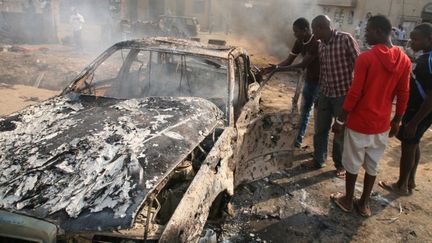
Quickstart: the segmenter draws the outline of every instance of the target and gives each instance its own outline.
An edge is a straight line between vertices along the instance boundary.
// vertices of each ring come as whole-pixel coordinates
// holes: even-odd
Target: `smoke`
[[[40,33],[50,31],[50,24],[56,28],[57,35],[63,44],[74,44],[72,27],[70,21],[73,7],[83,16],[84,21],[81,38],[86,51],[95,50],[99,52],[114,43],[124,39],[154,35],[166,35],[160,31],[157,17],[160,12],[159,5],[142,9],[142,5],[137,5],[141,9],[137,9],[132,6],[120,6],[120,1],[104,1],[68,0],[58,1],[58,19],[51,20],[52,13],[55,8],[54,1],[46,0],[18,0],[2,4],[2,19],[6,18],[1,25],[3,33],[13,34],[22,32],[20,42],[34,43],[52,42],[53,33]],[[208,19],[213,19],[210,28],[233,32],[265,46],[270,54],[280,57],[286,56],[295,40],[292,34],[292,22],[299,17],[304,17],[310,20],[318,14],[316,0],[268,0],[264,1],[252,0],[212,0]],[[20,19],[15,19],[12,13],[22,13]],[[134,29],[137,20],[142,21],[138,29]],[[16,24],[21,32],[9,27]],[[193,12],[188,12],[183,14],[193,17]],[[164,12],[168,11],[167,5]],[[17,36],[9,36],[13,39]]]
[[[292,29],[292,24],[298,17],[304,17],[310,21],[317,15],[315,0],[308,1],[296,0],[279,0],[257,1],[246,0],[237,2],[233,5],[231,24],[233,31],[249,38],[265,46],[267,50],[270,54],[280,58],[286,58],[295,41]]]

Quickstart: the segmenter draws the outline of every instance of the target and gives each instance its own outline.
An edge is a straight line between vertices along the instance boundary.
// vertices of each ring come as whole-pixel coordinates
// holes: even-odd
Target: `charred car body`
[[[91,64],[58,96],[0,119],[0,235],[0,239],[19,239],[52,242],[56,240],[111,240],[115,239],[158,240],[162,242],[197,241],[215,200],[223,194],[232,195],[236,185],[263,177],[282,166],[273,155],[280,152],[290,155],[293,140],[287,140],[295,131],[286,122],[296,120],[290,115],[273,117],[261,114],[258,108],[260,89],[251,96],[250,87],[256,85],[247,54],[240,48],[207,45],[197,42],[164,38],[152,38],[118,43],[107,50]]]

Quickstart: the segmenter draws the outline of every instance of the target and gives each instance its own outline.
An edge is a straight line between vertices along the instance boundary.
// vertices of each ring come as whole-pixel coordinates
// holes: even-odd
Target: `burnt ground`
[[[303,148],[295,151],[294,166],[279,172],[262,180],[238,187],[231,202],[229,213],[216,229],[219,234],[219,240],[229,242],[348,242],[432,242],[432,189],[431,185],[432,157],[432,129],[427,132],[421,145],[422,157],[417,174],[417,188],[410,197],[398,197],[388,193],[375,185],[371,206],[373,213],[372,217],[365,219],[355,213],[344,213],[333,205],[329,198],[331,192],[344,192],[344,181],[335,177],[334,169],[330,157],[326,168],[310,171],[299,166],[301,162],[310,159],[312,154],[312,133],[313,123],[309,125]],[[0,52],[0,114],[6,114],[59,93],[60,89],[66,85],[72,77],[93,59],[98,52],[76,52],[68,47],[57,45],[47,46],[25,46],[27,49],[16,52]],[[284,112],[289,111],[293,84],[293,78],[285,75],[278,75],[266,88],[263,93],[263,107],[266,112]],[[202,39],[214,38],[225,39],[230,44],[242,46],[250,52],[254,64],[261,67],[280,60],[267,54],[264,47],[257,41],[250,41],[243,37],[220,34],[209,36],[203,34]],[[390,139],[389,145],[381,162],[380,173],[376,180],[397,180],[400,154],[400,142],[395,139]],[[361,170],[355,195],[360,196],[364,171]]]

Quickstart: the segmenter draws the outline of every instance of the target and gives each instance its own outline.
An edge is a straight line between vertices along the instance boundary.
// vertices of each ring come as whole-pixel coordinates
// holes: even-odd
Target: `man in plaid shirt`
[[[331,28],[331,21],[327,16],[321,15],[315,18],[312,22],[312,29],[313,33],[317,39],[321,40],[319,48],[320,68],[320,94],[318,100],[318,108],[314,138],[314,159],[305,165],[309,167],[321,168],[325,166],[325,162],[327,158],[328,136],[334,118],[338,117],[341,113],[344,99],[350,87],[351,82],[353,78],[354,63],[360,52],[358,44],[352,36],[348,33],[338,31]],[[343,138],[343,132],[334,135],[332,156],[336,169],[336,175],[339,177],[345,177],[345,171],[342,164]]]

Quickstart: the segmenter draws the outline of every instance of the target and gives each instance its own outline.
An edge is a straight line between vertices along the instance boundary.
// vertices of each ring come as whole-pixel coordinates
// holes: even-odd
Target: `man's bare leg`
[[[346,189],[345,195],[342,196],[337,198],[333,198],[333,199],[338,206],[348,210],[349,211],[351,211],[353,207],[353,203],[355,186],[356,181],[357,177],[357,174],[352,174],[348,172],[346,172],[346,176],[345,180],[346,182],[345,191]]]
[[[418,148],[418,144],[408,144],[404,142],[402,142],[402,154],[400,162],[400,173],[398,182],[396,184],[397,188],[403,192],[408,192],[408,183],[411,173],[413,170],[415,165],[416,153]],[[414,170],[414,174],[415,176],[415,172]]]
[[[415,155],[415,159],[413,168],[412,168],[409,176],[408,185],[408,189],[411,193],[416,186],[415,179],[416,172],[419,162],[421,154],[420,148],[419,145],[417,145]]]
[[[417,152],[418,144],[409,144],[402,142],[401,150],[402,150],[400,162],[400,173],[398,181],[394,183],[390,183],[382,181],[379,182],[379,186],[389,191],[402,195],[409,195],[409,181],[411,173],[415,173],[411,176],[415,176],[416,162],[415,163]],[[414,182],[414,178],[412,178],[412,182]],[[417,155],[420,156],[420,154]]]
[[[376,177],[376,176],[369,175],[368,173],[365,174],[363,191],[361,197],[358,201],[358,205],[360,213],[363,216],[369,216],[371,215],[371,211],[369,205],[370,196],[373,188]]]

